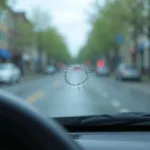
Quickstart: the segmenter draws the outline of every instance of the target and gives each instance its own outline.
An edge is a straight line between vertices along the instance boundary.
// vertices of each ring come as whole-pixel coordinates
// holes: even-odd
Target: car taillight
[[[121,76],[122,75],[126,73],[124,71],[120,71]]]

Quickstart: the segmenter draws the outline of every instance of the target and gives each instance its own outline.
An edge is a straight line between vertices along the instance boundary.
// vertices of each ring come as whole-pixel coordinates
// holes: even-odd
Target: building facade
[[[141,69],[143,72],[143,73],[147,74],[150,70],[150,64],[149,47],[150,46],[149,41],[147,35],[143,34],[140,34],[137,39],[138,48],[137,46],[137,48],[135,48],[133,39],[131,35],[132,35],[132,34],[131,30],[126,37],[124,39],[124,43],[121,45],[120,50],[120,55],[122,59],[123,62],[128,64],[132,64],[132,56],[135,52],[136,54],[136,63],[137,67]],[[143,47],[139,48],[141,46]]]
[[[9,48],[11,52],[13,57],[12,56],[12,61],[19,67],[22,73],[22,74],[26,74],[24,73],[27,72],[27,68],[29,67],[25,66],[29,63],[26,61],[24,61],[24,56],[26,52],[26,48],[27,49],[25,45],[23,44],[18,44],[18,40],[24,36],[23,34],[23,30],[22,32],[19,27],[21,25],[19,24],[29,23],[29,22],[26,17],[26,14],[23,12],[16,12],[10,9],[8,11],[8,21],[9,19],[8,24],[9,26],[8,30],[9,44]]]
[[[8,27],[7,24],[8,26],[7,21],[7,11],[0,9],[0,48],[3,49],[8,50]]]
[[[26,14],[23,12],[16,12],[10,9],[8,9],[7,14],[7,18],[8,22],[7,23],[7,30],[5,29],[7,32],[7,48],[11,51],[12,55],[12,60],[20,69],[23,75],[25,75],[31,72],[37,71],[38,61],[39,57],[37,49],[35,43],[32,43],[32,38],[29,40],[30,38],[29,36],[33,34],[30,34],[33,32],[34,34],[34,28],[33,26],[26,17]],[[47,61],[46,58],[46,56],[43,52],[42,54],[42,63],[43,67],[45,66]],[[24,29],[23,26],[26,25],[27,25],[27,29],[26,27],[27,32],[24,32],[23,29]],[[31,43],[29,42],[30,41],[31,41]],[[29,39],[27,38],[29,37]]]

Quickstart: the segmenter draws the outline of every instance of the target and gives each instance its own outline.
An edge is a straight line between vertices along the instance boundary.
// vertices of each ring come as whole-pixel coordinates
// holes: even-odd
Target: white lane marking
[[[108,93],[103,91],[101,94],[102,97],[107,98],[109,97],[109,94]]]
[[[115,108],[119,108],[121,105],[121,103],[117,100],[112,100],[112,104]]]
[[[120,111],[121,112],[129,112],[129,110],[125,108],[121,108]]]

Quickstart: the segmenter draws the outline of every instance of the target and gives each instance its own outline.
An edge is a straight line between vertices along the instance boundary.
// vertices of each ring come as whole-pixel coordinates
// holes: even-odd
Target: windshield
[[[88,116],[96,115],[113,114],[127,112],[150,112],[150,29],[150,0],[82,0],[78,1],[72,0],[26,0],[28,1],[16,0],[4,0],[0,4],[0,39],[0,71],[9,67],[3,63],[10,63],[16,66],[10,73],[4,73],[0,72],[0,88],[20,97],[25,101],[36,108],[41,113],[48,117]],[[122,68],[121,64],[123,64],[129,71]]]
[[[137,67],[128,65],[126,65],[125,68],[131,70],[137,70]]]

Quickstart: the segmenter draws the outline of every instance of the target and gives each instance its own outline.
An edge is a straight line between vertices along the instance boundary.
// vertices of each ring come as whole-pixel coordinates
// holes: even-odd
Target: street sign
[[[123,36],[119,34],[117,36],[116,34],[115,40],[118,45],[122,44],[123,40]]]
[[[136,51],[143,51],[144,49],[144,44],[138,44],[136,48]]]

